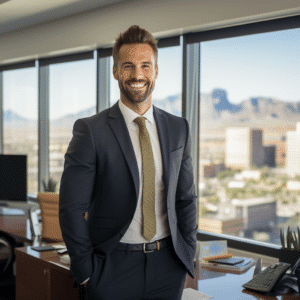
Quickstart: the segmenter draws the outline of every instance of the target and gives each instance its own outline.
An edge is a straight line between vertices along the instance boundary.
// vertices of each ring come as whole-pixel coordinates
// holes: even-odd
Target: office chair
[[[54,240],[58,242],[63,241],[62,235],[59,223],[59,194],[48,192],[39,192],[37,197],[41,212],[42,230],[42,237],[45,241],[47,239]]]
[[[0,276],[4,275],[9,268],[13,261],[14,255],[13,245],[3,236],[0,236]]]
[[[11,242],[6,236],[0,235],[0,299],[6,300],[15,299],[15,278],[13,269],[14,255],[14,246]]]

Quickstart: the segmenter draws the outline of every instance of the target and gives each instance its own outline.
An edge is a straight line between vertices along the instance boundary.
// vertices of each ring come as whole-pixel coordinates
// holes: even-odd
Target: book
[[[216,263],[205,261],[200,261],[200,266],[203,268],[205,268],[212,271],[229,272],[233,272],[234,273],[238,272],[238,273],[247,271],[247,270],[255,264],[255,260],[251,258],[234,257],[237,258],[243,259],[244,260],[240,263],[233,265],[229,265],[220,263]]]

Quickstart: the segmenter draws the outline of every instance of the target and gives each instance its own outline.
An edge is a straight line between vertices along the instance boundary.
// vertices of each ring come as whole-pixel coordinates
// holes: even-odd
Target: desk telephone
[[[261,260],[259,259],[256,264],[253,277],[252,279],[243,285],[243,287],[252,290],[259,292],[267,293],[270,295],[280,295],[288,293],[295,292],[299,293],[300,285],[300,258],[293,267],[291,271],[287,273],[291,266],[290,264],[282,262],[276,263],[271,265],[262,271],[261,270]]]

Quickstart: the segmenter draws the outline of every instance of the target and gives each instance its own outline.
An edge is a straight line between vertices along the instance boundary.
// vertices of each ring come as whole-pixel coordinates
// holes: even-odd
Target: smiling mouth
[[[140,89],[146,86],[146,83],[132,83],[127,85],[131,86],[129,87],[136,89]]]

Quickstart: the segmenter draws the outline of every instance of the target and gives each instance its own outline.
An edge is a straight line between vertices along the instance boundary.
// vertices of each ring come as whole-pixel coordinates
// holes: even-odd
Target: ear
[[[158,66],[156,66],[155,69],[155,81],[157,79],[158,75]]]
[[[114,79],[119,80],[117,69],[114,65],[113,67],[113,73]]]

